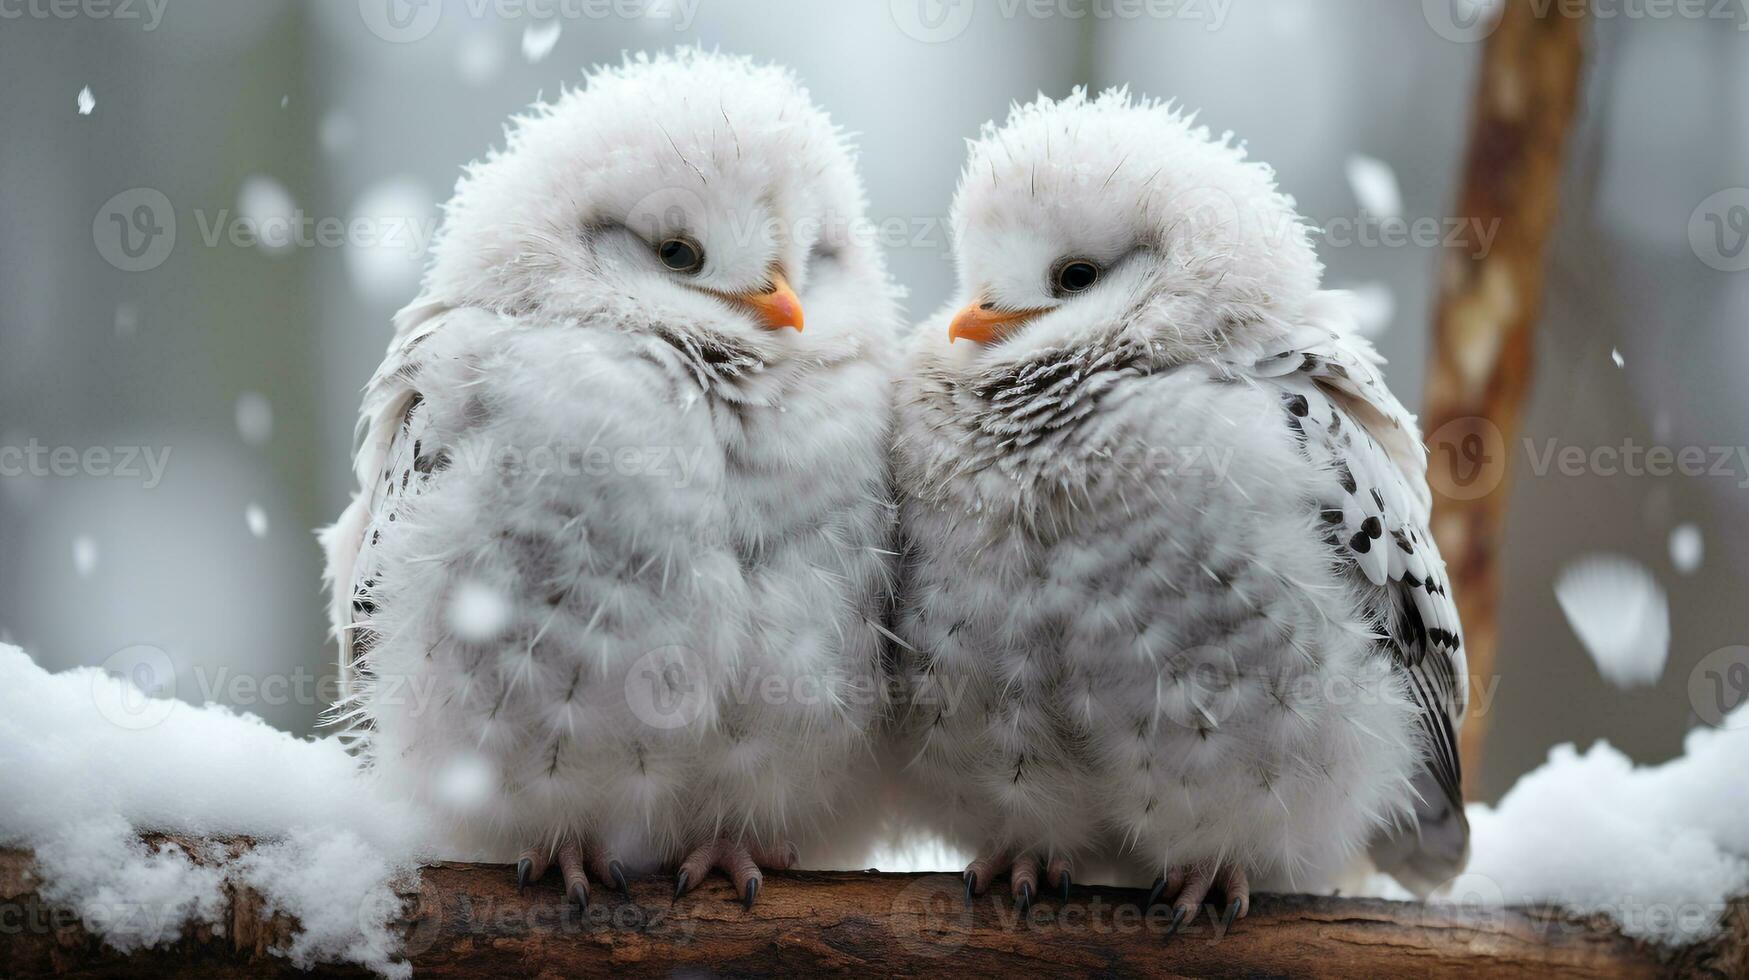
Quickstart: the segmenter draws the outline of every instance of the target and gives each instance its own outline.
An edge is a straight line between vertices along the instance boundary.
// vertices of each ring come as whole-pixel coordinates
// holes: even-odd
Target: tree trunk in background
[[[1624,938],[1604,920],[1576,920],[1546,910],[1487,908],[1306,896],[1257,896],[1249,916],[1224,932],[1210,914],[1212,906],[1168,938],[1169,914],[1141,915],[1142,891],[1076,887],[1067,904],[1047,895],[1023,922],[1008,897],[984,896],[968,911],[958,875],[797,872],[771,875],[755,909],[744,912],[727,880],[715,877],[676,903],[669,877],[634,879],[629,897],[599,888],[586,916],[580,917],[553,879],[518,894],[508,866],[445,864],[423,870],[419,894],[410,897],[402,931],[413,977],[622,975],[627,977],[830,973],[1011,978],[1074,972],[1104,975],[1273,976],[1520,976],[1625,977],[1749,975],[1749,913],[1733,905],[1720,938],[1682,950],[1658,950]],[[157,976],[242,978],[302,975],[282,955],[297,925],[282,915],[263,917],[261,900],[239,889],[222,916],[223,932],[206,927],[170,946],[122,956],[85,934],[75,918],[43,904],[27,876],[30,855],[0,850],[0,908],[13,910],[0,924],[0,976]],[[362,970],[323,966],[320,974],[363,975]]]
[[[1582,5],[1509,0],[1483,50],[1459,201],[1453,214],[1497,230],[1490,249],[1481,255],[1480,241],[1444,253],[1435,313],[1424,422],[1430,454],[1429,479],[1435,495],[1433,533],[1448,565],[1465,634],[1472,691],[1496,683],[1497,617],[1511,447],[1516,444],[1531,373],[1533,334],[1543,292],[1545,247],[1553,230],[1566,139],[1575,115],[1587,24]],[[1459,738],[1467,791],[1476,787],[1489,718],[1472,711]]]

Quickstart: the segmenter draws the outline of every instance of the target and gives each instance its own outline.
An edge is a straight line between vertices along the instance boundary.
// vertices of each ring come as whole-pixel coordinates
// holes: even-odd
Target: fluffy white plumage
[[[1015,897],[1030,900],[1043,862],[1051,886],[1066,877],[1161,878],[1176,906],[1193,912],[1207,891],[1225,891],[1242,915],[1248,879],[1315,887],[1372,843],[1376,859],[1415,887],[1432,887],[1462,865],[1466,844],[1453,731],[1464,710],[1466,680],[1459,627],[1431,536],[1423,451],[1413,418],[1385,387],[1346,295],[1319,290],[1321,269],[1292,201],[1277,191],[1271,171],[1169,107],[1116,92],[1020,106],[973,144],[953,209],[964,309],[944,312],[916,330],[899,394],[895,465],[904,552],[898,631],[908,644],[903,674],[920,690],[966,689],[960,700],[911,706],[899,736],[932,816],[962,845],[986,857],[968,871],[968,891],[1012,866]]]
[[[343,654],[344,710],[373,764],[452,816],[461,840],[499,854],[536,844],[534,878],[555,854],[571,884],[581,855],[596,878],[611,860],[642,869],[688,860],[694,886],[714,862],[719,839],[765,863],[784,863],[786,845],[818,858],[830,820],[857,788],[881,706],[868,692],[878,675],[893,522],[886,467],[894,293],[875,248],[849,232],[866,208],[847,142],[788,72],[737,58],[685,50],[595,71],[582,86],[512,122],[504,149],[467,169],[449,206],[420,297],[399,314],[388,355],[366,390],[357,467],[361,491],[324,539]],[[461,807],[436,788],[455,764],[490,771],[490,793]],[[805,311],[805,330],[782,305],[786,280]],[[695,270],[668,246],[677,239],[703,256]]]

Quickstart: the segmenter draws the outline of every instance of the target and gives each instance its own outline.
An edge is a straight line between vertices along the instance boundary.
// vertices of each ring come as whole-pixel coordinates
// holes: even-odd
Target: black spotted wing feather
[[[1281,400],[1282,422],[1294,432],[1308,458],[1335,473],[1334,491],[1318,502],[1328,545],[1365,580],[1382,653],[1402,675],[1416,706],[1425,766],[1415,781],[1417,826],[1388,832],[1372,848],[1377,863],[1417,890],[1429,889],[1460,869],[1467,854],[1468,826],[1464,817],[1456,732],[1466,711],[1467,679],[1462,634],[1444,566],[1429,533],[1430,495],[1425,482],[1425,456],[1413,418],[1383,384],[1376,357],[1363,341],[1322,329],[1307,329],[1239,372],[1276,389]]]

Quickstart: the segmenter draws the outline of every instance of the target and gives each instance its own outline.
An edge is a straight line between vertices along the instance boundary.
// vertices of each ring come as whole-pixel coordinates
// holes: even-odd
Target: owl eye
[[[671,270],[686,274],[692,274],[701,270],[704,260],[703,249],[697,242],[689,238],[683,236],[666,239],[657,248],[657,254],[664,266]]]
[[[1093,286],[1099,280],[1101,273],[1100,267],[1091,261],[1083,259],[1071,259],[1060,263],[1053,274],[1052,286],[1059,295],[1067,295],[1081,292]]]

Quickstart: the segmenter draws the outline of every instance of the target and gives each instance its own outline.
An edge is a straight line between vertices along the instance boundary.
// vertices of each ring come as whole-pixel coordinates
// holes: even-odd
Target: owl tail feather
[[[1369,845],[1370,856],[1378,869],[1392,876],[1400,884],[1424,899],[1463,870],[1469,856],[1470,828],[1463,809],[1442,792],[1430,771],[1423,771],[1415,781],[1415,788],[1421,797],[1415,804],[1412,818],[1406,815],[1382,829]]]

